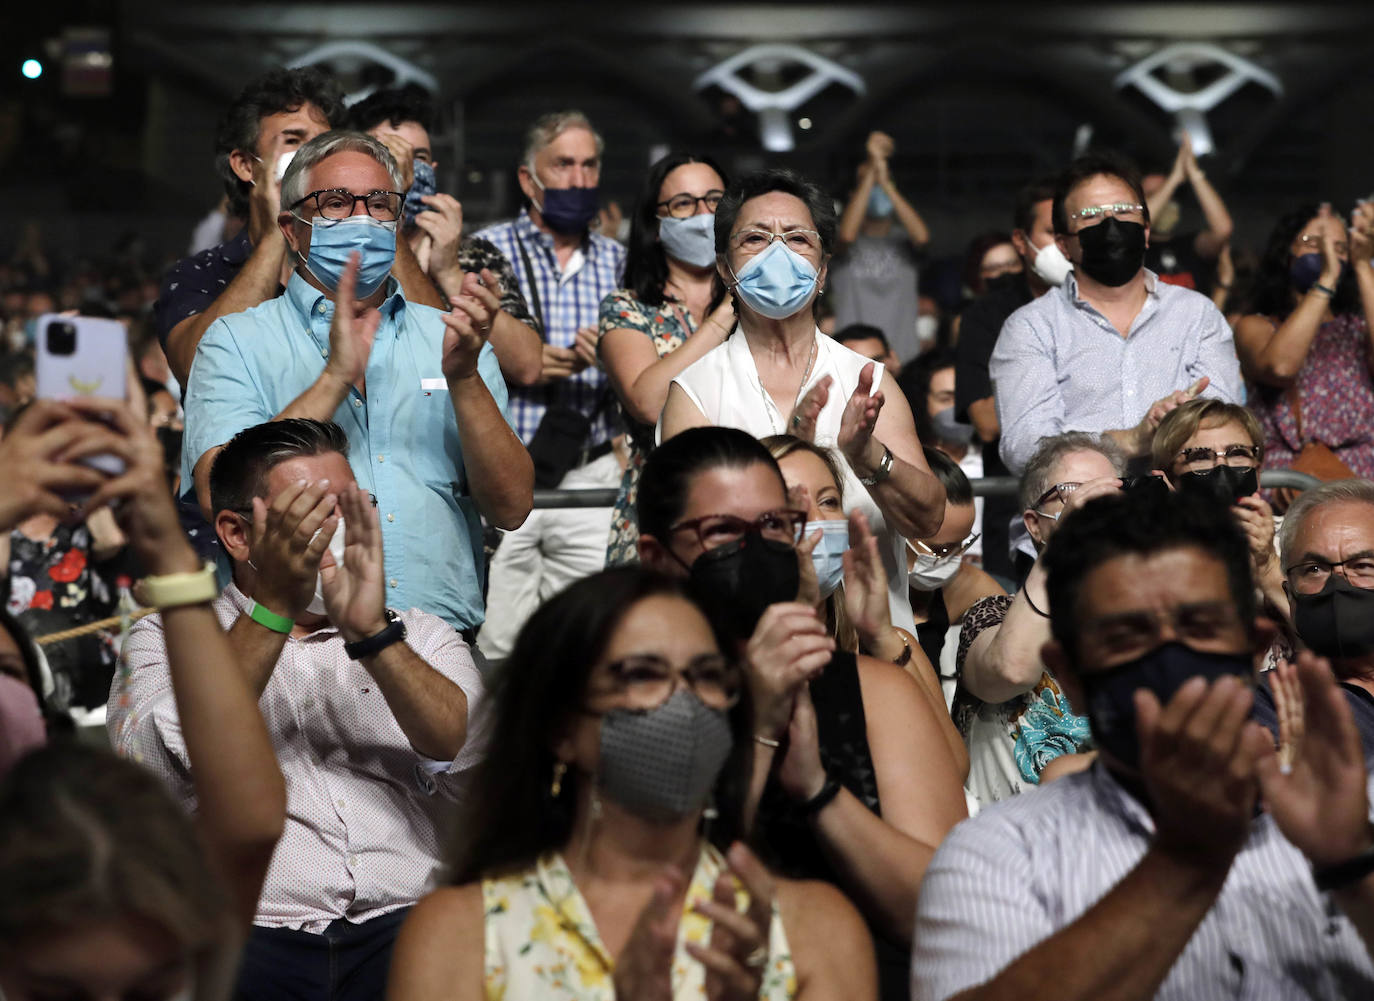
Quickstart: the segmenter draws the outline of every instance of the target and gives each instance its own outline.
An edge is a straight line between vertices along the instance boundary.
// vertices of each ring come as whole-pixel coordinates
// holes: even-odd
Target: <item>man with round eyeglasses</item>
[[[484,572],[480,518],[509,530],[522,524],[532,505],[533,465],[506,417],[507,391],[488,339],[493,317],[487,301],[475,294],[476,275],[468,275],[448,314],[409,300],[392,273],[403,197],[396,160],[381,142],[361,133],[333,130],[302,146],[283,176],[280,228],[295,268],[281,297],[213,323],[199,347],[187,395],[181,482],[194,485],[203,509],[208,507],[208,472],[221,445],[246,426],[295,416],[342,425],[352,446],[349,461],[359,485],[377,498],[384,544],[388,603],[402,608],[417,607],[448,620],[471,643],[485,615],[481,584]]]
[[[1288,510],[1280,531],[1281,561],[1295,629],[1302,644],[1329,660],[1355,717],[1367,759],[1374,759],[1374,481],[1354,479],[1330,482],[1301,494]]]
[[[1057,180],[1052,212],[1057,244],[1074,266],[1061,287],[1027,304],[1006,320],[991,359],[990,370],[1001,433],[1000,453],[1013,473],[1022,471],[1041,438],[1073,429],[1106,434],[1133,459],[1148,455],[1153,430],[1168,411],[1203,393],[1231,402],[1241,401],[1241,379],[1230,328],[1212,302],[1194,291],[1164,284],[1142,264],[1149,239],[1149,214],[1138,173],[1126,162],[1112,155],[1092,154],[1075,161]]]

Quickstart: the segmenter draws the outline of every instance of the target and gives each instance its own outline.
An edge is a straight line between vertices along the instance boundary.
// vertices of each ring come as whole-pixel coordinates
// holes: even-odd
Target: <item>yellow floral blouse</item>
[[[540,859],[530,871],[482,883],[485,920],[485,996],[491,1001],[537,998],[541,1001],[614,1001],[614,962],[603,945],[591,915],[561,855],[551,852]],[[696,901],[710,899],[716,878],[726,866],[720,853],[709,845],[704,848],[685,898],[672,974],[673,1001],[705,998],[704,967],[684,950],[685,942],[708,943],[712,922],[691,910]],[[796,974],[782,922],[775,905],[770,930],[769,955],[759,995],[760,1001],[782,1001],[796,997]],[[741,907],[746,896],[739,891]]]

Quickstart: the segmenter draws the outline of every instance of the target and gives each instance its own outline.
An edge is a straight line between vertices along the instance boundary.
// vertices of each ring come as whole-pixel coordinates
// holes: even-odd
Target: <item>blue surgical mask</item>
[[[849,523],[845,518],[812,522],[808,522],[806,529],[807,536],[811,535],[813,529],[821,529],[822,536],[811,555],[819,586],[820,596],[825,599],[836,590],[843,580],[843,555],[849,548]]]
[[[767,318],[782,319],[796,314],[810,301],[816,290],[818,273],[811,263],[779,241],[773,241],[769,247],[754,257],[737,273],[732,272],[735,282],[734,291],[751,310]]]
[[[355,292],[357,299],[367,298],[380,288],[389,274],[395,257],[396,222],[385,223],[366,215],[354,215],[338,221],[317,218],[310,222],[312,229],[309,251],[304,266],[327,290],[335,291],[353,251],[360,252],[360,263]]]
[[[431,196],[437,193],[437,178],[433,165],[425,161],[417,160],[413,162],[413,182],[406,195],[403,212],[404,224],[408,227],[412,225],[418,213],[430,209],[421,199],[426,196]]]
[[[703,213],[681,219],[668,217],[659,220],[659,239],[667,255],[686,264],[702,269],[711,267],[716,259],[714,229],[715,218],[713,214]]]
[[[867,210],[867,215],[872,218],[888,218],[894,212],[894,205],[890,197],[883,188],[875,184],[870,193]]]

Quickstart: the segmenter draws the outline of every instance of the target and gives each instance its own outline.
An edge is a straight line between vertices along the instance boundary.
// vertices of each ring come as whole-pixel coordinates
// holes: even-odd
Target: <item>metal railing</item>
[[[533,495],[533,505],[535,509],[609,507],[614,505],[619,491],[615,487],[570,490],[554,489],[536,489]],[[1321,481],[1314,477],[1287,469],[1261,470],[1261,485],[1266,488],[1292,488],[1303,490],[1319,485]],[[976,478],[971,482],[975,496],[1015,497],[1018,491],[1019,480],[1010,476]]]

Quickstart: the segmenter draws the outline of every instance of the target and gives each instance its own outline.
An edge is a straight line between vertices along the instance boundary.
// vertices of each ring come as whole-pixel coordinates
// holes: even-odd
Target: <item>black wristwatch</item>
[[[388,625],[373,635],[354,642],[345,642],[344,649],[347,656],[352,660],[361,660],[375,655],[387,647],[406,638],[407,633],[405,624],[393,610],[387,609],[385,613],[388,620]]]

